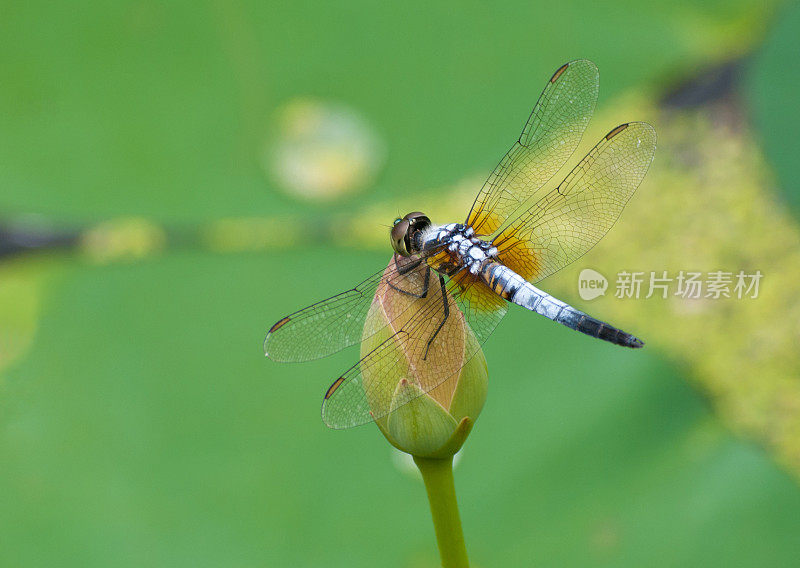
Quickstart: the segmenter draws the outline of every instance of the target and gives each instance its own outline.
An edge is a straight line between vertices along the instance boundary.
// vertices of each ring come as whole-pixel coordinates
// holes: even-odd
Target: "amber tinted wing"
[[[564,65],[556,71],[543,91],[524,127],[521,135],[489,177],[477,197],[471,209],[466,223],[482,236],[494,233],[507,218],[525,201],[529,198],[559,171],[578,145],[594,110],[597,99],[599,86],[599,75],[596,66],[588,60],[576,60]]]
[[[381,284],[394,286],[413,293],[422,294],[427,283],[424,279],[425,271],[414,270],[414,266],[424,264],[419,258],[394,256],[388,267],[374,274],[355,287],[293,313],[279,320],[268,331],[264,344],[265,355],[279,362],[296,362],[312,360],[333,354],[344,348],[362,341],[364,322],[376,291]]]
[[[433,272],[433,281],[425,298],[414,298],[387,286],[379,287],[371,309],[386,314],[393,323],[388,326],[383,325],[385,319],[368,317],[361,360],[333,383],[325,395],[322,411],[323,419],[328,426],[336,429],[356,426],[384,416],[424,392],[430,392],[447,380],[455,377],[460,370],[477,352],[482,342],[489,336],[506,312],[506,305],[478,282],[455,278],[444,283],[444,290],[437,274]],[[412,384],[414,388],[399,388],[404,380]],[[379,322],[376,330],[370,327],[374,321]]]
[[[650,124],[633,122],[616,127],[603,138],[571,172],[559,186],[546,194],[530,208],[509,224],[494,240],[500,260],[532,283],[547,277],[580,257],[595,245],[611,228],[643,178],[653,158],[656,145],[656,133]]]

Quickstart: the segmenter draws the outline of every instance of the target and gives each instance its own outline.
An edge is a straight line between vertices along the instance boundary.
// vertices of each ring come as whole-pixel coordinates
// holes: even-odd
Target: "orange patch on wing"
[[[469,303],[472,308],[488,312],[502,308],[505,304],[505,300],[493,291],[478,277],[467,272],[461,272],[453,278],[463,289],[462,296],[465,301]]]
[[[512,234],[503,237],[503,244],[498,247],[498,260],[518,274],[530,282],[535,282],[541,272],[541,265],[536,255],[532,245],[528,240],[521,240]]]
[[[465,270],[462,270],[453,276],[452,279],[459,287],[461,290],[465,290],[471,286],[476,285],[480,282],[477,276],[472,274]]]
[[[432,268],[437,269],[443,268],[447,265],[457,262],[457,257],[455,253],[448,250],[444,249],[426,258],[426,263]]]
[[[485,211],[482,204],[482,206],[472,213],[466,224],[473,228],[478,236],[485,236],[493,234],[501,225],[501,220],[491,211]]]

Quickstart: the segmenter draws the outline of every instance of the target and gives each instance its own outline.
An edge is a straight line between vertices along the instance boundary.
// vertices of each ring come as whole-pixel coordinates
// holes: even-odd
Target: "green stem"
[[[422,475],[426,487],[443,568],[468,568],[469,566],[459,514],[452,472],[452,457],[444,459],[424,458],[414,456],[414,460]]]

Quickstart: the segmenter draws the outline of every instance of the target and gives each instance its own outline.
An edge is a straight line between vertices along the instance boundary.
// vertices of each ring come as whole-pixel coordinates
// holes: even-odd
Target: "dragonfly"
[[[420,392],[429,392],[456,374],[476,354],[513,303],[591,337],[628,348],[643,348],[642,339],[589,315],[534,286],[585,254],[609,231],[646,174],[655,153],[656,137],[654,127],[640,121],[621,124],[609,131],[555,188],[550,181],[575,151],[594,111],[599,89],[599,69],[589,60],[574,60],[559,67],[549,79],[517,139],[482,186],[463,223],[435,224],[423,212],[412,212],[395,220],[389,232],[393,253],[388,265],[351,289],[283,317],[268,329],[264,346],[266,355],[277,362],[305,361],[326,357],[356,343],[362,347],[360,360],[331,384],[323,397],[322,420],[333,429],[347,428],[382,418],[399,407],[392,388],[402,379],[415,380]],[[378,304],[390,307],[383,319],[368,317]]]

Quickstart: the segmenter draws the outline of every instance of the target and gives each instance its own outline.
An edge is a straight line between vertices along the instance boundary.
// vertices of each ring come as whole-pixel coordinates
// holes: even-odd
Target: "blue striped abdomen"
[[[641,347],[645,344],[639,339],[609,324],[594,318],[578,310],[535,287],[509,268],[496,261],[488,260],[482,265],[478,274],[483,282],[495,293],[507,300],[544,316],[579,332],[619,345],[635,348]]]

